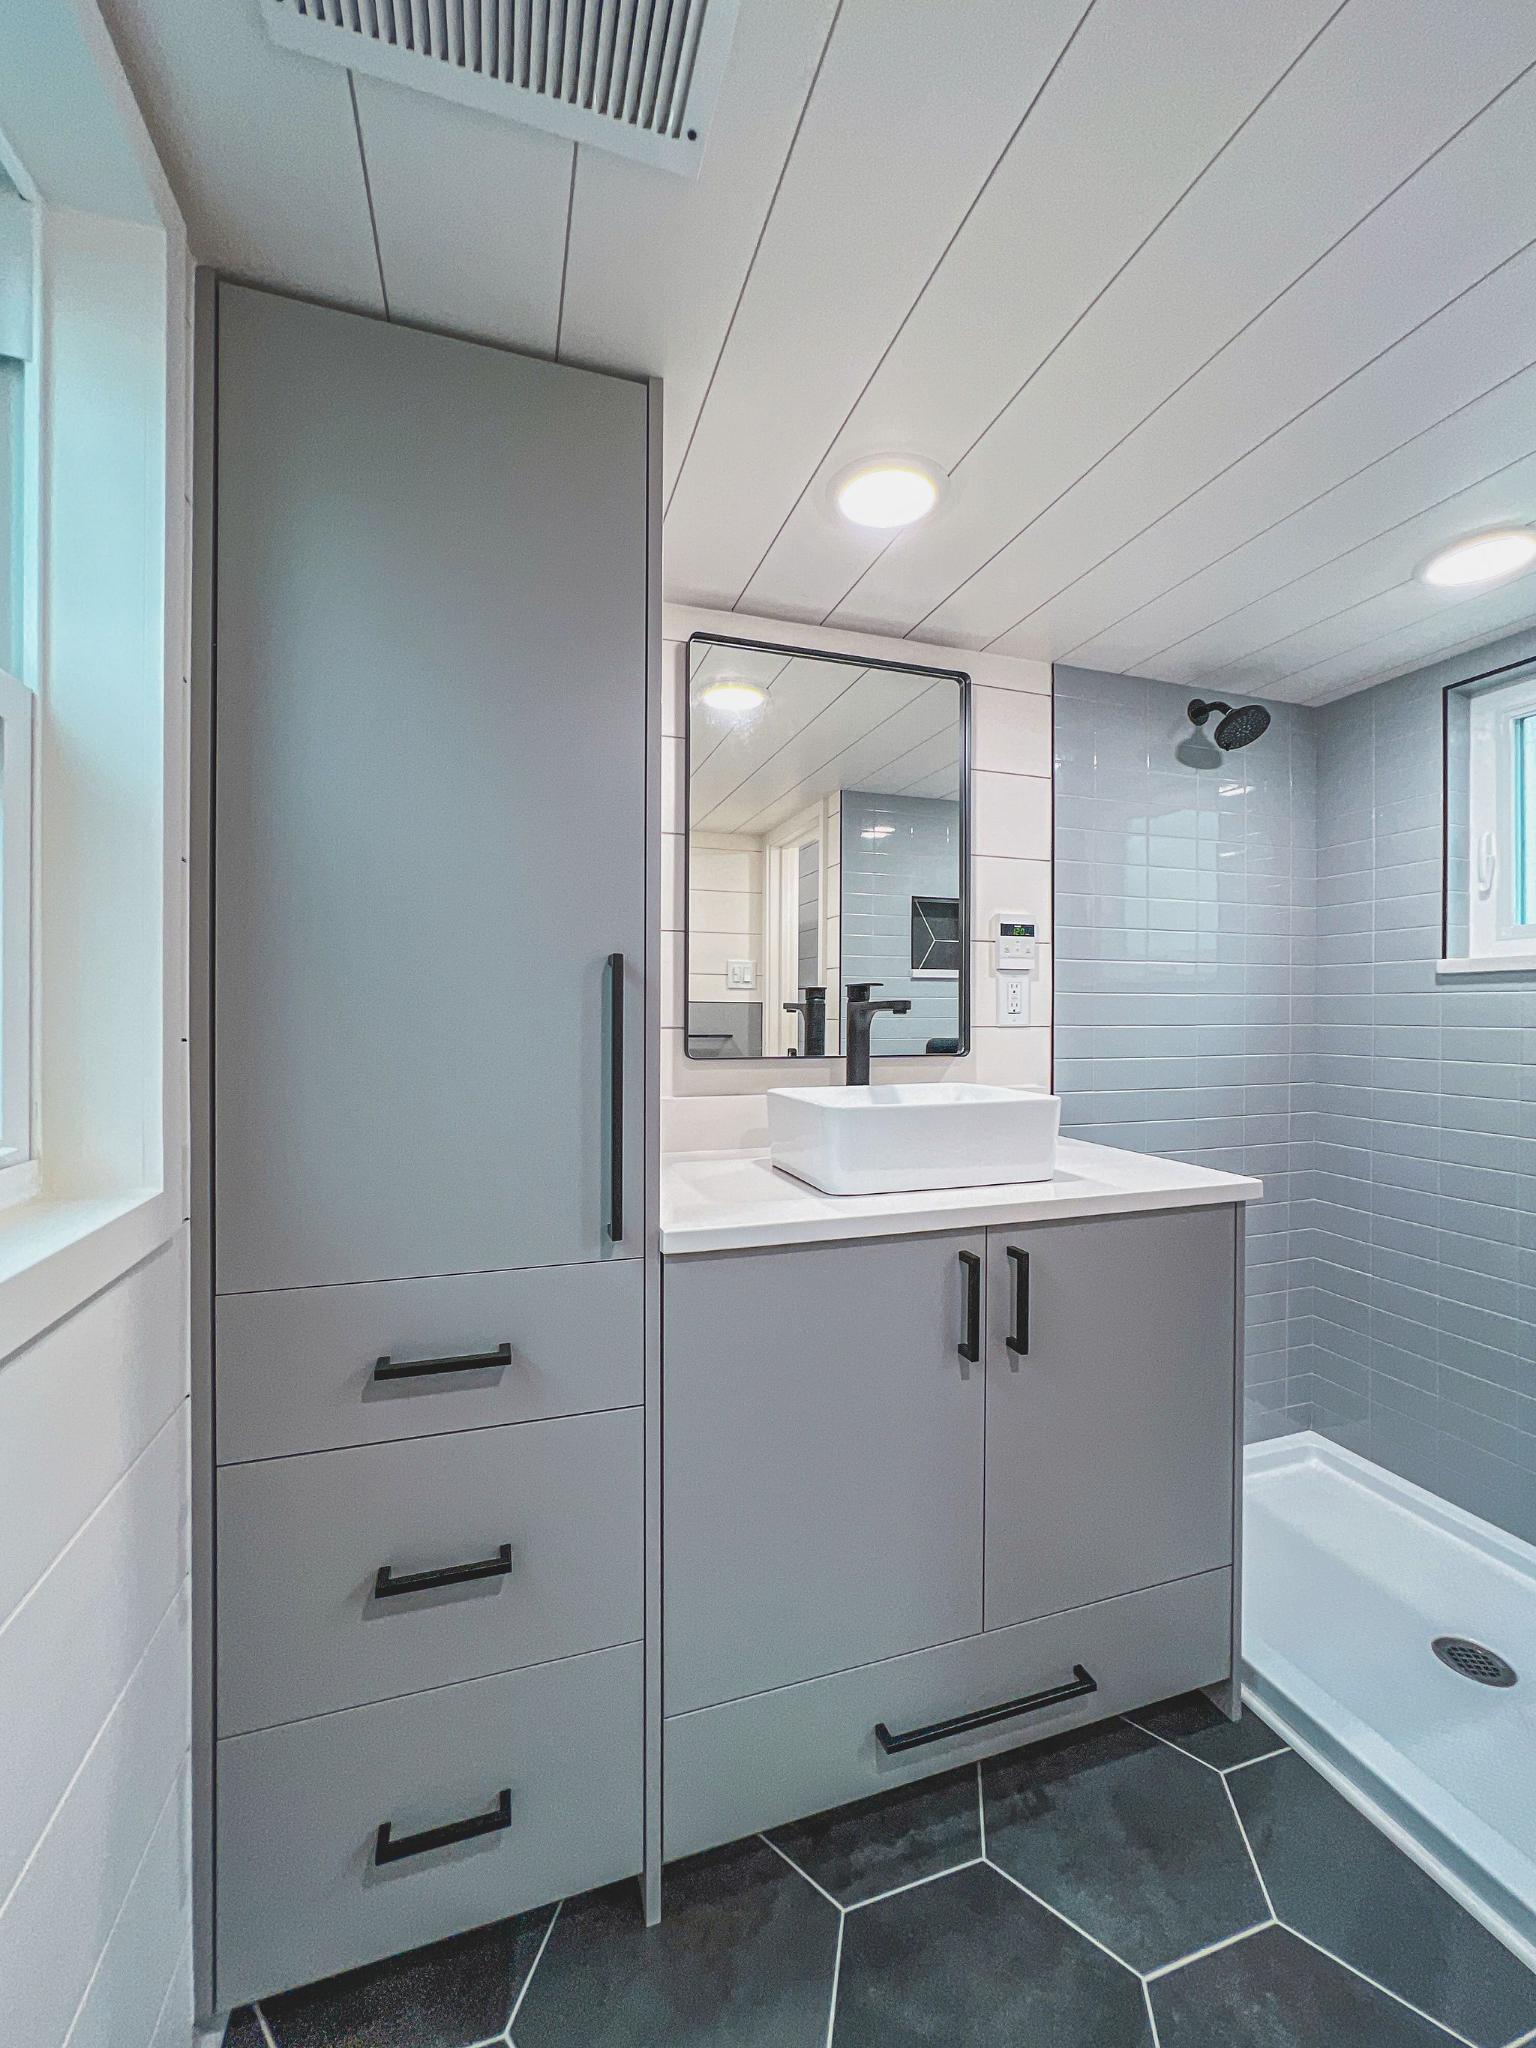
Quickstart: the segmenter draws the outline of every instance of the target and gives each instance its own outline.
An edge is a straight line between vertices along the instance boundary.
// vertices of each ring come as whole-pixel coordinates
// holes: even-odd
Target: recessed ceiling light
[[[1463,539],[1437,552],[1419,571],[1421,579],[1433,588],[1456,589],[1495,583],[1512,577],[1536,565],[1536,532],[1528,528],[1501,529]]]
[[[765,701],[765,691],[756,684],[741,678],[727,677],[707,685],[700,693],[700,701],[711,708],[730,714],[741,714],[758,707]]]
[[[885,460],[864,463],[844,477],[834,491],[838,510],[855,525],[887,530],[916,522],[932,510],[939,496],[940,480],[939,474],[912,460]]]

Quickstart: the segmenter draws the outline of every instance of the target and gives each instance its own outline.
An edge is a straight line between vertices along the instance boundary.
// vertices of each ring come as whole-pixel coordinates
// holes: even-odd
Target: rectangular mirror
[[[713,1060],[842,1057],[849,988],[873,983],[876,1000],[909,1000],[906,1015],[880,1014],[871,1035],[873,1056],[953,1056],[969,1047],[968,678],[957,670],[860,660],[752,641],[696,634],[688,645],[685,967],[688,1057]]]

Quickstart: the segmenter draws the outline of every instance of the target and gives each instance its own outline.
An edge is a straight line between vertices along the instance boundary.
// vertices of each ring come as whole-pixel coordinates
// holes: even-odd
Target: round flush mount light
[[[765,691],[756,684],[740,677],[725,677],[707,685],[700,693],[700,701],[711,708],[728,714],[739,715],[755,709],[765,701]]]
[[[1536,531],[1529,528],[1506,528],[1472,536],[1451,544],[1434,555],[1420,568],[1421,581],[1436,589],[1466,589],[1505,581],[1536,565]]]
[[[844,475],[835,488],[834,497],[838,510],[853,524],[872,529],[892,529],[911,524],[925,517],[937,503],[943,476],[923,463],[906,458],[887,458],[863,463]]]

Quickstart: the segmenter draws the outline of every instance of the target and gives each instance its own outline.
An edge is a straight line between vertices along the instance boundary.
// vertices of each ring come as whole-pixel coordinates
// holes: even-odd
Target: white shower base
[[[1310,1431],[1248,1447],[1246,1458],[1244,1554],[1244,1664],[1247,1695],[1296,1747],[1532,1968],[1536,1968],[1536,1549]],[[1440,1664],[1429,1646],[1441,1634],[1468,1637],[1502,1654],[1520,1674],[1517,1685],[1501,1690],[1469,1681]]]

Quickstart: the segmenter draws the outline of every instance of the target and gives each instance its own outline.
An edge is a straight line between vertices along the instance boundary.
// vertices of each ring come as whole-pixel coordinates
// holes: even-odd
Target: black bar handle
[[[1031,1295],[1030,1280],[1030,1254],[1019,1247],[1010,1245],[1006,1251],[1013,1271],[1012,1329],[1006,1340],[1006,1350],[1017,1356],[1029,1356]]]
[[[957,1256],[966,1274],[965,1334],[957,1349],[960,1358],[971,1363],[979,1363],[981,1356],[981,1260],[978,1254],[962,1250]]]
[[[511,1342],[503,1341],[491,1352],[413,1360],[395,1360],[386,1354],[377,1359],[371,1376],[374,1381],[381,1382],[495,1368],[511,1364],[513,1353]]]
[[[506,1830],[511,1826],[512,1793],[509,1787],[498,1792],[495,1810],[459,1821],[428,1828],[399,1838],[393,1836],[391,1822],[381,1823],[377,1830],[373,1861],[379,1866],[427,1853],[462,1842]]]
[[[1022,1698],[899,1734],[893,1734],[883,1722],[876,1725],[874,1732],[877,1742],[886,1754],[897,1754],[957,1735],[971,1732],[1011,1718],[1092,1694],[1098,1690],[1097,1683],[1082,1665],[1073,1665],[1073,1683],[1050,1688]]]
[[[623,1189],[624,1169],[624,986],[625,964],[623,952],[614,952],[608,956],[611,1008],[610,1069],[610,1131],[609,1154],[610,1208],[607,1233],[613,1243],[621,1242],[624,1234]]]
[[[397,1575],[390,1565],[381,1566],[377,1573],[373,1590],[376,1600],[509,1575],[514,1567],[511,1543],[502,1543],[494,1557],[456,1565]]]

